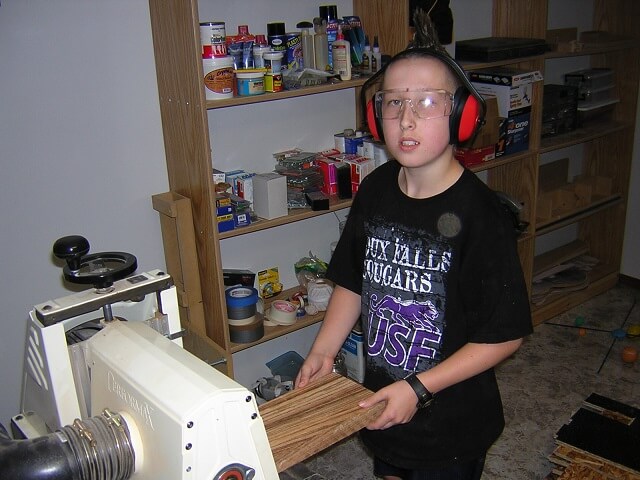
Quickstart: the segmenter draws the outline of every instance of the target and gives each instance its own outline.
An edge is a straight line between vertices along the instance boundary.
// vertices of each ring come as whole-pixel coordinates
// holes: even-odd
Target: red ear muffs
[[[361,91],[361,105],[365,106],[367,126],[376,140],[384,141],[382,122],[376,115],[376,110],[373,98],[367,101],[365,93],[367,89],[378,84],[380,77],[389,65],[400,59],[423,55],[438,58],[450,68],[462,84],[456,91],[454,95],[452,110],[450,117],[450,136],[449,143],[457,146],[473,138],[484,121],[486,105],[483,98],[468,79],[463,69],[449,55],[430,48],[410,48],[399,53],[388,63],[372,77],[365,82]]]
[[[480,125],[483,113],[483,109],[477,97],[472,95],[468,89],[464,87],[459,87],[454,95],[454,102],[450,119],[450,144],[457,145],[461,144],[472,138]]]
[[[375,109],[374,100],[370,99],[367,103],[366,108],[366,114],[367,126],[370,132],[373,136],[374,140],[378,141],[382,141],[382,129],[379,120],[376,116]]]

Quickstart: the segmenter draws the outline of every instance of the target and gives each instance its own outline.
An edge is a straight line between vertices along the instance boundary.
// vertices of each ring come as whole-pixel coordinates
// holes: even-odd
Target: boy
[[[505,427],[502,406],[493,367],[514,353],[532,329],[527,291],[519,262],[514,227],[495,194],[471,172],[463,168],[454,156],[449,118],[456,109],[454,94],[462,84],[458,74],[431,49],[413,48],[396,55],[385,69],[382,90],[375,94],[376,111],[392,161],[381,166],[365,178],[355,198],[343,233],[333,256],[327,276],[336,284],[322,327],[296,379],[297,388],[331,371],[335,356],[355,323],[361,319],[366,342],[365,385],[376,393],[360,404],[364,409],[383,401],[386,405],[380,416],[362,432],[363,442],[373,452],[375,474],[388,480],[480,479],[486,452]]]

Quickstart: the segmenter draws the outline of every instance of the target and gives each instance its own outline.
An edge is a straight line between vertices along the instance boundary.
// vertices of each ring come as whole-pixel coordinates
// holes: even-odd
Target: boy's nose
[[[404,100],[400,113],[400,126],[402,130],[405,130],[414,126],[415,126],[415,122],[416,114],[413,108],[413,103],[409,100]]]

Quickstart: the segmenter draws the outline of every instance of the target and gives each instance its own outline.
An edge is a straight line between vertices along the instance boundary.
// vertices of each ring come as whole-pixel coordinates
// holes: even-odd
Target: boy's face
[[[453,85],[448,68],[438,59],[430,57],[402,59],[390,66],[385,73],[383,90],[409,90],[398,97],[394,94],[394,103],[400,104],[404,103],[397,118],[383,118],[382,123],[386,145],[392,155],[404,167],[419,167],[429,165],[443,158],[449,160],[453,153],[450,144],[449,119],[450,107],[439,112],[439,116],[431,117],[415,106],[420,96],[420,91],[429,90],[443,90],[453,95]],[[448,95],[443,95],[447,100],[453,101]]]

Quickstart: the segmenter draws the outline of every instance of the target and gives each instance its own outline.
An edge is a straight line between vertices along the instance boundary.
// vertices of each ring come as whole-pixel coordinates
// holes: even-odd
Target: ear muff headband
[[[399,53],[380,70],[366,81],[361,90],[361,103],[368,127],[375,139],[383,141],[382,121],[376,115],[373,100],[366,100],[366,91],[377,83],[388,66],[403,58],[418,58],[422,56],[429,56],[437,58],[444,63],[451,69],[462,84],[454,94],[454,102],[450,119],[450,138],[449,143],[453,145],[459,145],[473,138],[483,123],[486,109],[485,101],[467,77],[463,69],[447,54],[431,48],[409,48]]]

